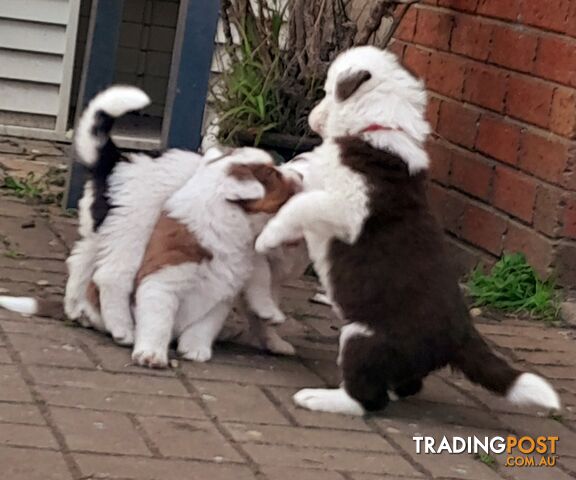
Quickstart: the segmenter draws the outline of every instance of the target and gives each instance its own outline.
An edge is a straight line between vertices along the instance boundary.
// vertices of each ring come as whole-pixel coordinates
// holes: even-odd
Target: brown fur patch
[[[88,285],[86,290],[86,294],[87,300],[93,307],[96,311],[100,312],[100,299],[99,295],[100,293],[97,285],[92,281]]]
[[[267,213],[272,214],[277,212],[298,190],[296,183],[292,180],[287,178],[276,168],[272,165],[264,164],[232,164],[228,174],[240,180],[256,180],[264,186],[265,192],[264,198],[255,200],[245,200],[234,202],[241,205],[244,210],[249,213]]]
[[[362,84],[371,79],[372,76],[370,72],[366,70],[363,70],[353,73],[338,81],[336,87],[336,98],[340,101],[346,100],[352,96],[358,89]]]
[[[169,266],[174,266],[190,262],[199,263],[205,260],[211,260],[213,257],[212,253],[200,244],[197,238],[183,224],[168,216],[164,211],[160,216],[155,226],[147,246],[142,263],[135,280],[135,290],[143,279],[147,276],[158,271],[164,267]]]

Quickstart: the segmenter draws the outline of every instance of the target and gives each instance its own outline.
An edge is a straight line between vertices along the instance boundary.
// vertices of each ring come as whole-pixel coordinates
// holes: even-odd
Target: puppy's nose
[[[324,125],[324,116],[314,112],[313,110],[309,116],[308,121],[308,122],[311,129],[315,132],[321,136],[323,135]]]

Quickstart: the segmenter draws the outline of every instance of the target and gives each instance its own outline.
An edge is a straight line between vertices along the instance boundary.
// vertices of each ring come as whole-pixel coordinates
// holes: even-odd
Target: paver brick
[[[554,435],[559,437],[557,448],[558,455],[561,457],[565,455],[576,456],[576,434],[557,421],[550,418],[529,417],[524,415],[501,415],[500,417],[504,425],[506,425],[511,428],[520,435],[531,435],[538,436],[543,435],[545,436]]]
[[[63,435],[70,450],[129,455],[151,455],[149,450],[132,423],[125,415],[113,412],[99,412],[68,408],[52,407],[50,409],[53,420]]]
[[[243,385],[215,382],[203,382],[195,381],[194,384],[210,412],[222,421],[233,421],[251,423],[288,424],[288,421],[258,387],[251,385]]]
[[[72,477],[61,454],[56,452],[0,446],[0,471],[6,480],[72,480]]]
[[[574,366],[550,366],[538,365],[535,369],[544,376],[549,379],[570,379],[574,378]]]
[[[265,467],[261,470],[268,480],[344,480],[344,477],[337,472],[330,471],[308,470],[299,468],[283,467]]]
[[[473,407],[477,407],[477,404],[454,388],[444,382],[436,376],[428,376],[424,382],[424,387],[418,395],[419,400],[434,402],[442,404],[453,404]]]
[[[148,375],[144,377],[128,374],[112,373],[99,371],[84,370],[50,367],[31,366],[29,370],[36,383],[46,385],[62,385],[71,387],[90,388],[98,390],[160,395],[188,396],[188,392],[180,382],[175,379]]]
[[[318,449],[307,447],[247,444],[243,448],[257,464],[265,465],[325,469],[330,470],[375,473],[382,473],[418,476],[419,472],[400,456],[395,454],[391,455],[378,452],[358,452],[339,450],[333,450],[324,448]]]
[[[14,282],[24,282],[37,284],[39,282],[45,285],[60,285],[64,283],[65,278],[64,274],[45,272],[40,273],[34,270],[18,269],[4,267],[0,269],[0,280],[10,280]]]
[[[557,467],[541,467],[537,468],[531,467],[515,467],[505,466],[508,455],[500,454],[502,455],[494,455],[495,458],[499,467],[499,471],[506,475],[506,478],[509,478],[513,480],[569,480],[575,477],[564,472]]]
[[[56,449],[58,445],[49,428],[45,426],[4,423],[0,425],[0,444],[9,446],[30,447],[39,448]]]
[[[50,365],[74,367],[85,367],[89,368],[94,366],[93,364],[83,351],[77,344],[69,343],[64,340],[54,340],[49,338],[18,334],[10,334],[9,332],[8,337],[13,346],[18,352],[23,363],[28,364]]]
[[[539,352],[525,351],[518,351],[514,354],[521,359],[535,365],[553,365],[576,366],[576,355],[574,351],[570,352],[563,352],[543,351]]]
[[[472,435],[483,437],[503,436],[505,432],[501,429],[489,430],[478,427],[454,426],[437,423],[431,424],[424,422],[413,422],[399,419],[392,417],[384,419],[379,419],[378,424],[386,432],[390,439],[397,443],[413,460],[431,473],[433,477],[447,477],[456,479],[491,480],[502,478],[488,467],[474,458],[471,454],[447,454],[417,453],[414,436],[431,436],[438,441],[444,437],[451,438],[455,436],[465,437]]]
[[[231,462],[243,462],[243,459],[214,426],[211,422],[194,420],[142,417],[137,419],[153,442],[159,449],[162,454],[169,457],[180,457],[192,459]]]
[[[391,453],[395,453],[394,448],[384,439],[376,433],[356,431],[333,430],[305,427],[280,426],[226,423],[224,425],[235,441],[242,443],[257,443],[281,445],[289,445],[305,447],[324,448]]]
[[[83,342],[97,360],[98,367],[111,372],[128,373],[169,377],[175,377],[175,372],[172,368],[164,369],[146,369],[132,364],[131,356],[131,349],[119,347],[111,338],[103,336],[97,332],[91,332],[82,330],[81,338]]]
[[[391,402],[385,410],[385,416],[393,418],[402,418],[430,424],[470,426],[480,428],[491,428],[496,429],[500,427],[501,423],[492,413],[484,411],[481,409],[458,405],[451,405],[448,409],[445,404],[426,402],[417,396],[397,402]]]
[[[97,410],[122,412],[140,415],[159,416],[201,419],[206,418],[200,407],[190,398],[118,392],[102,391],[92,389],[46,385],[42,385],[35,387],[49,405],[82,408]]]
[[[29,230],[23,231],[26,233],[20,233],[22,223],[28,220],[21,217],[14,218],[2,217],[0,220],[0,229],[10,243],[10,248],[19,253],[31,257],[36,257],[56,259],[65,259],[67,252],[55,235],[51,232],[45,219],[35,218],[35,225],[32,235]]]
[[[45,425],[45,421],[37,407],[33,404],[0,402],[0,422],[21,424],[38,425]]]
[[[192,480],[255,480],[255,477],[248,467],[232,464],[223,464],[195,461],[157,459],[140,457],[120,456],[108,456],[88,454],[75,454],[74,459],[79,464],[82,474],[88,478],[93,478],[143,480],[177,480],[181,479]]]
[[[0,401],[31,402],[32,398],[29,388],[21,377],[20,373],[17,367],[12,365],[0,365]]]
[[[267,367],[264,359],[259,368],[254,367],[250,368],[245,368],[230,364],[226,364],[208,363],[202,364],[190,362],[182,362],[182,369],[188,377],[196,379],[207,379],[261,385],[269,385],[303,387],[308,385],[321,383],[321,379],[303,366],[295,363],[292,369],[279,372],[273,367]]]
[[[3,364],[8,364],[12,363],[12,360],[6,348],[2,347],[0,347],[0,363]]]

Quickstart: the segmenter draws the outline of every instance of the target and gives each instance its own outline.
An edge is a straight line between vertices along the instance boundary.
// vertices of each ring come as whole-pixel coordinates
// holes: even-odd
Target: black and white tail
[[[150,100],[146,93],[136,87],[119,85],[104,90],[91,100],[81,117],[75,131],[75,151],[79,162],[91,169],[100,163],[110,160],[106,157],[107,149],[116,149],[110,137],[110,133],[115,119],[120,117],[130,112],[140,110],[150,104]]]
[[[42,317],[63,318],[64,314],[62,303],[63,302],[54,300],[37,299],[33,297],[24,297],[0,296],[0,307],[1,307],[7,310],[19,313],[23,315],[34,315]]]
[[[544,378],[532,373],[522,372],[513,368],[503,359],[497,356],[485,342],[478,332],[474,329],[469,337],[451,363],[453,367],[462,371],[472,382],[477,383],[491,391],[504,396],[510,402],[520,405],[536,405],[550,409],[559,410],[561,406],[560,398],[552,386]]]
[[[85,188],[84,197],[80,205],[80,221],[81,225],[89,223],[94,231],[98,229],[105,219],[110,208],[107,196],[108,188],[108,179],[117,163],[122,159],[121,153],[111,138],[110,134],[115,120],[125,114],[146,107],[150,102],[149,97],[140,89],[130,86],[113,86],[100,93],[91,101],[81,117],[75,131],[74,148],[77,161],[87,167],[90,173],[90,179]],[[89,222],[86,216],[92,217]]]

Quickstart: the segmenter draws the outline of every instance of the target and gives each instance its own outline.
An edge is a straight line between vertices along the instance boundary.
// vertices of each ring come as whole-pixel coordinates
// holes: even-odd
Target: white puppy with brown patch
[[[68,317],[111,334],[118,343],[128,345],[133,344],[134,330],[131,301],[136,275],[141,265],[148,240],[168,197],[194,176],[199,167],[224,154],[215,148],[203,156],[182,150],[169,150],[159,157],[142,154],[121,154],[109,136],[114,119],[129,111],[139,109],[148,103],[148,97],[136,87],[116,86],[101,93],[90,103],[77,127],[75,143],[76,159],[86,166],[90,173],[80,205],[80,238],[67,261],[69,272],[65,300],[65,309]],[[278,307],[278,284],[288,272],[302,272],[308,262],[305,248],[290,249],[290,258],[280,255],[283,249],[271,253],[272,265],[265,256],[255,255],[253,274],[245,286],[245,295],[248,301],[252,329],[262,347],[277,353],[294,354],[293,347],[279,337],[273,325],[282,321],[285,317]],[[0,306],[27,314],[51,315],[60,308],[52,303],[30,298],[0,297]],[[306,162],[292,162],[281,167],[284,176],[300,188]],[[251,216],[254,233],[258,233],[271,215],[263,213]],[[240,155],[241,149],[233,154]],[[293,257],[297,250],[298,258]]]
[[[212,344],[222,327],[236,297],[251,276],[255,254],[253,246],[255,235],[250,216],[261,213],[274,214],[297,190],[296,185],[273,166],[272,157],[257,149],[239,149],[228,156],[202,165],[188,182],[168,199],[148,243],[136,280],[134,303],[136,334],[133,356],[134,363],[155,367],[167,366],[169,342],[174,338],[178,338],[178,352],[185,358],[198,361],[206,361],[212,356]]]

